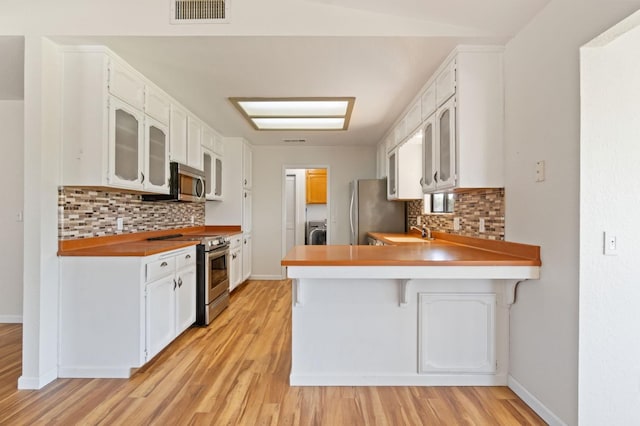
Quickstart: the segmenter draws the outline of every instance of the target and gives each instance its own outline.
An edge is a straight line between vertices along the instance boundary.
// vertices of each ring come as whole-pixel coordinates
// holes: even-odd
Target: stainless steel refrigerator
[[[367,232],[404,233],[406,228],[405,209],[406,203],[402,201],[388,201],[386,196],[387,184],[386,179],[364,179],[351,182],[350,219],[351,236],[350,241],[351,245],[368,245]]]

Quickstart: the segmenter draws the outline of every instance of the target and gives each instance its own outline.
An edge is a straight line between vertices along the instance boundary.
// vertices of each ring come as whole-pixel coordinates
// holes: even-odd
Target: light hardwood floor
[[[21,369],[21,325],[0,325],[0,425],[61,424],[86,424],[229,425],[535,425],[546,424],[507,387],[290,387],[287,382],[290,368],[291,288],[289,281],[251,281],[235,290],[231,298],[231,306],[207,328],[191,328],[130,379],[59,379],[38,391],[17,391],[16,385]]]

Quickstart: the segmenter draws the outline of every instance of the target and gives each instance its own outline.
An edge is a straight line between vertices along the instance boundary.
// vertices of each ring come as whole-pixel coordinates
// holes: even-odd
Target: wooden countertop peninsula
[[[197,241],[173,241],[169,240],[147,241],[148,238],[159,237],[173,234],[214,235],[231,235],[242,232],[240,226],[200,226],[196,227],[179,228],[167,230],[142,232],[71,240],[59,240],[58,256],[133,256],[142,257],[191,246],[196,245]]]
[[[440,232],[433,232],[434,240],[424,242],[396,243],[386,238],[391,237],[420,236],[420,234],[393,234],[369,233],[372,237],[389,244],[382,246],[357,246],[335,245],[295,246],[280,263],[284,266],[541,266],[540,247],[516,243],[459,236]]]

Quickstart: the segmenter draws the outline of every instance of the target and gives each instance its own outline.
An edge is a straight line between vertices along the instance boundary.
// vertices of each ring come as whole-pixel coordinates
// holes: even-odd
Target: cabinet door
[[[327,169],[308,169],[306,172],[306,204],[327,204]]]
[[[150,86],[146,86],[145,107],[144,109],[146,114],[154,118],[167,127],[170,122],[171,103],[165,94],[159,90]]]
[[[436,189],[445,189],[455,187],[456,181],[456,154],[455,97],[450,99],[440,108],[436,114],[437,138],[437,160]]]
[[[111,94],[117,97],[142,112],[144,106],[145,90],[145,86],[143,80],[136,75],[132,70],[112,59],[109,68],[109,80],[108,87]]]
[[[191,326],[195,322],[196,316],[196,270],[195,265],[178,271],[177,276],[176,305],[176,327],[175,334],[178,335]]]
[[[420,125],[422,121],[421,106],[421,100],[419,99],[411,108],[407,113],[406,118],[406,131],[408,135],[415,130]]]
[[[406,117],[405,117],[398,123],[394,129],[394,145],[398,144],[405,138],[407,134],[406,127]]]
[[[252,195],[251,190],[245,189],[243,196],[243,207],[242,230],[245,232],[251,232],[252,228]]]
[[[213,198],[217,200],[223,200],[223,185],[222,187],[223,181],[223,157],[219,155],[214,155],[214,175],[215,177],[214,182],[215,182]]]
[[[202,160],[205,176],[205,191],[206,199],[210,200],[214,199],[214,189],[216,185],[215,178],[215,163],[214,156],[211,150],[203,145],[202,150],[202,154],[203,160]]]
[[[456,88],[456,62],[454,58],[448,63],[436,78],[436,90],[437,106],[441,106],[446,101],[455,94]]]
[[[151,359],[174,339],[175,335],[175,290],[177,284],[173,275],[171,275],[146,285],[146,316],[145,320],[146,326],[146,347],[147,355],[146,360]]]
[[[422,177],[421,181],[423,193],[427,193],[436,189],[435,181],[436,165],[435,157],[436,149],[436,135],[435,114],[432,114],[426,121],[423,128],[422,157]]]
[[[215,137],[212,131],[207,126],[203,126],[202,131],[202,147],[213,151],[215,147]]]
[[[250,147],[245,143],[243,146],[243,186],[246,188],[252,188],[252,151]]]
[[[133,189],[141,189],[145,178],[143,172],[143,118],[142,113],[125,103],[111,96],[109,100],[109,132],[108,180],[110,185]]]
[[[397,149],[395,149],[387,155],[388,172],[387,175],[387,199],[397,199]]]
[[[466,294],[454,293],[450,294],[418,293],[419,335],[419,373],[495,373],[496,369],[496,294]]]
[[[202,125],[195,117],[189,116],[188,118],[187,141],[187,165],[202,170],[203,166],[202,165],[201,144],[202,138],[201,140]]]
[[[242,256],[242,281],[246,280],[250,277],[252,269],[252,241],[251,234],[245,234],[243,239]]]
[[[146,116],[145,123],[145,167],[144,167],[146,178],[143,183],[144,188],[147,190],[160,193],[169,193],[169,155],[168,128],[156,120]]]
[[[172,105],[171,109],[170,130],[170,153],[171,161],[178,162],[183,164],[187,164],[187,115],[186,111],[175,105]]]
[[[231,261],[230,270],[230,280],[229,278],[230,286],[230,291],[236,288],[242,281],[242,252],[241,247],[230,251],[230,263]]]

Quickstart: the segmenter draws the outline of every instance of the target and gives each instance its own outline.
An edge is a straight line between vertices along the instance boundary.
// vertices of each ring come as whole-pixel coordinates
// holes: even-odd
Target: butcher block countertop
[[[174,234],[213,235],[231,235],[242,231],[239,226],[201,226],[157,231],[144,232],[70,240],[59,240],[58,256],[82,256],[93,257],[108,256],[130,256],[143,257],[186,247],[197,245],[198,241],[175,241],[169,240],[147,241],[148,238],[157,237]]]
[[[372,233],[368,234],[374,238],[389,244],[382,246],[313,245],[309,246],[295,246],[280,263],[284,266],[537,266],[541,265],[539,246],[459,236],[445,233],[433,232],[435,239],[427,242],[394,243],[386,237],[418,236],[421,234],[392,234]]]

